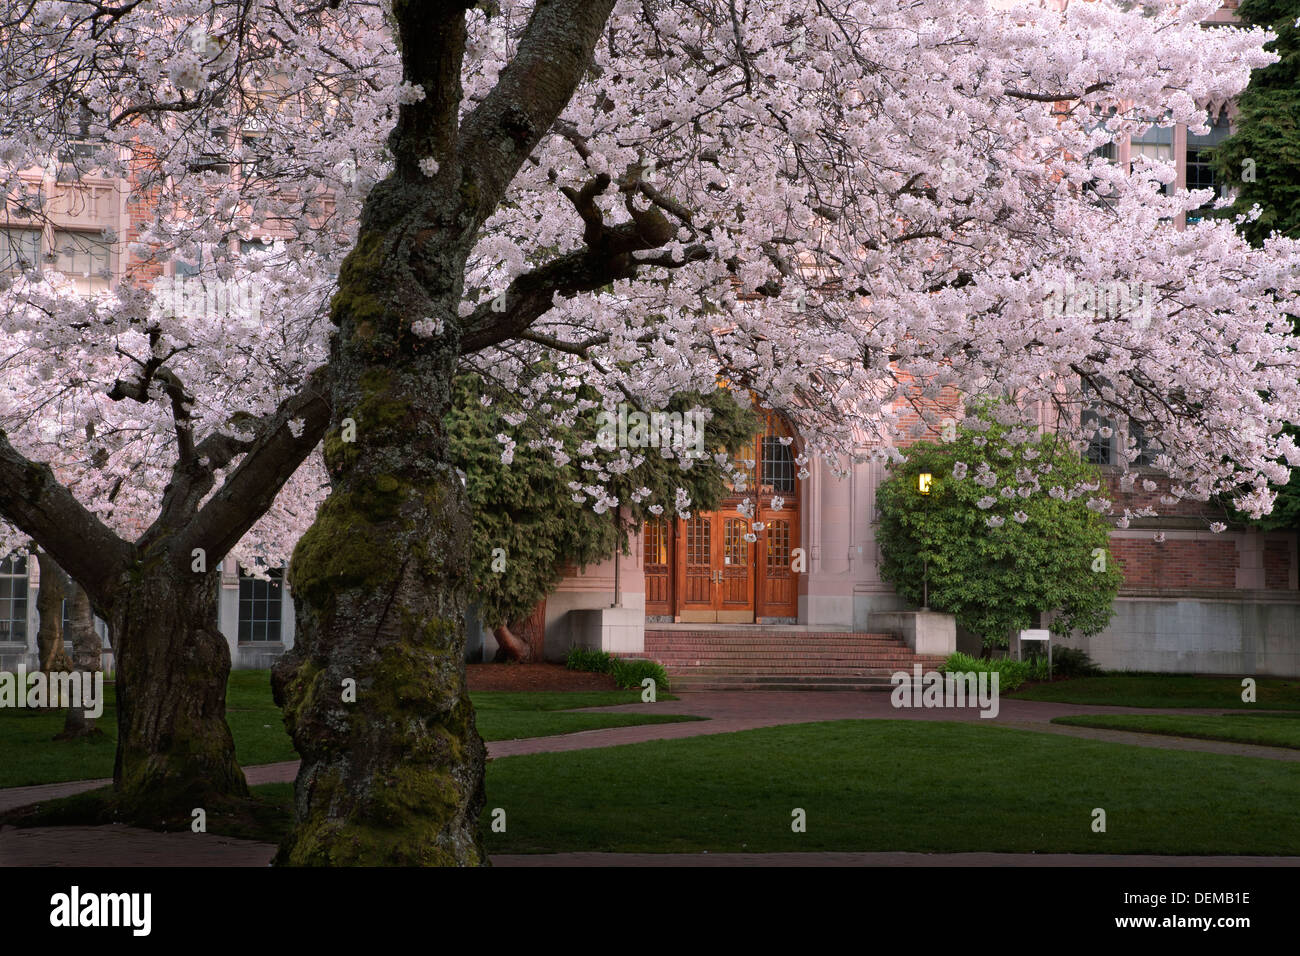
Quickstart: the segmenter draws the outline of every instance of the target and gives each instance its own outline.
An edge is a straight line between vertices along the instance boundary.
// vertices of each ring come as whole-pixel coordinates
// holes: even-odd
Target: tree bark
[[[507,661],[528,662],[544,660],[545,620],[546,599],[544,597],[527,617],[498,626],[493,630],[499,646],[494,661],[499,662]]]
[[[173,818],[182,813],[187,823],[192,808],[212,809],[248,795],[244,776],[236,761],[233,738],[225,719],[226,687],[231,664],[228,645],[217,627],[218,574],[215,568],[197,573],[168,554],[142,564],[121,578],[110,616],[115,656],[118,740],[114,777],[118,806],[124,818]]]
[[[73,645],[72,656],[74,672],[93,674],[102,671],[102,643],[94,625],[94,616],[88,593],[73,581],[70,586],[69,627],[68,635]],[[96,719],[88,716],[83,708],[69,707],[62,732],[56,736],[55,740],[72,739],[101,735]]]
[[[464,493],[448,456],[442,422],[449,404],[453,355],[445,353],[433,360],[412,361],[384,372],[362,366],[341,372],[340,380],[356,382],[361,392],[336,403],[340,409],[356,408],[357,451],[344,451],[335,432],[326,436],[327,462],[335,473],[331,495],[294,551],[289,577],[297,602],[296,646],[273,669],[273,688],[302,761],[297,780],[295,827],[276,860],[289,865],[475,865],[486,862],[477,827],[483,803],[484,746],[477,732],[465,681],[464,660],[469,521]],[[354,463],[346,472],[339,466],[345,457]]]
[[[390,140],[394,171],[367,195],[355,247],[343,264],[330,315],[338,329],[331,345],[333,419],[323,444],[332,491],[294,552],[288,577],[298,603],[295,647],[273,669],[273,689],[302,760],[296,786],[295,825],[276,858],[283,865],[477,865],[487,862],[477,827],[484,800],[485,753],[466,688],[464,618],[469,572],[467,500],[450,457],[443,421],[451,406],[451,383],[463,349],[484,348],[515,334],[567,291],[594,289],[632,270],[629,240],[645,243],[633,227],[589,228],[599,247],[514,279],[496,307],[461,316],[465,266],[481,226],[498,206],[517,171],[552,125],[587,68],[614,0],[556,0],[535,6],[516,52],[493,89],[461,120],[466,0],[393,4],[404,80],[423,89],[423,99],[402,101]],[[415,334],[413,324],[429,318],[438,330],[431,338]],[[422,167],[430,158],[439,165],[432,177]]]
[[[54,670],[71,669],[71,663],[65,652],[62,624],[62,607],[65,591],[62,571],[48,554],[42,550],[37,552],[36,556],[40,572],[40,581],[37,603],[39,619],[37,635],[37,644],[39,668],[47,673]],[[50,700],[50,707],[60,707],[60,702]]]

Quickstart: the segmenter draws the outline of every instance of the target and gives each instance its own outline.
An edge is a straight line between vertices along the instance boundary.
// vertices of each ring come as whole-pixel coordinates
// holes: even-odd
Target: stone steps
[[[673,689],[696,690],[832,690],[891,691],[890,675],[899,671],[910,672],[918,662],[924,671],[937,668],[943,658],[915,655],[896,635],[839,631],[799,631],[766,627],[746,629],[732,626],[723,631],[700,628],[666,630],[646,629],[644,656],[663,663]]]

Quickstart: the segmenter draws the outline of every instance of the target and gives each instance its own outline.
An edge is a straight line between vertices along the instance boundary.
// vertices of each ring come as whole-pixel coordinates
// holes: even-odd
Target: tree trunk
[[[65,651],[62,626],[62,605],[65,593],[62,571],[48,554],[39,550],[36,555],[40,573],[40,581],[37,603],[39,619],[37,635],[37,645],[39,669],[46,672],[71,668]],[[49,701],[52,707],[59,706],[59,702]]]
[[[331,311],[332,424],[323,442],[332,491],[293,553],[289,579],[298,603],[295,647],[273,670],[273,687],[302,760],[296,787],[295,826],[276,857],[279,863],[476,865],[487,862],[479,834],[485,755],[466,688],[464,616],[470,564],[467,500],[450,457],[444,422],[451,407],[451,385],[461,353],[481,350],[512,338],[553,305],[556,292],[590,291],[636,272],[630,250],[668,241],[628,204],[636,222],[605,229],[591,197],[609,177],[570,197],[583,206],[589,249],[515,278],[500,296],[463,316],[465,266],[481,227],[505,196],[508,185],[565,106],[588,66],[614,0],[567,0],[536,5],[513,59],[497,85],[461,123],[463,59],[468,37],[464,3],[400,3],[392,6],[404,80],[422,87],[423,98],[404,98],[388,141],[394,170],[365,197],[356,245],[342,265]]]
[[[546,599],[543,598],[528,617],[499,626],[493,630],[499,646],[494,661],[499,662],[509,661],[522,662],[541,661],[545,659],[544,641],[545,637],[545,617]]]
[[[448,457],[443,429],[455,356],[444,352],[433,360],[414,360],[349,375],[346,361],[339,381],[354,383],[355,393],[335,396],[336,415],[355,417],[356,451],[341,441],[338,430],[326,435],[325,449],[334,484],[313,525],[296,547],[288,575],[298,605],[295,647],[273,669],[273,688],[302,761],[297,780],[295,827],[276,860],[289,865],[478,865],[486,860],[477,829],[482,804],[485,748],[477,732],[465,682],[464,633],[470,524],[464,492]]]
[[[94,625],[94,616],[86,590],[72,581],[70,586],[69,627],[68,635],[73,645],[72,656],[74,672],[94,674],[102,670],[102,643]],[[88,716],[83,708],[69,707],[63,730],[55,739],[60,740],[102,735],[102,731],[96,725],[96,719]]]
[[[248,794],[244,776],[236,761],[233,738],[225,719],[226,689],[231,663],[227,642],[217,627],[216,605],[219,588],[217,571],[194,572],[172,559],[156,560],[123,576],[110,612],[115,654],[118,736],[114,781],[118,804],[125,816],[189,820],[192,809],[217,807]]]

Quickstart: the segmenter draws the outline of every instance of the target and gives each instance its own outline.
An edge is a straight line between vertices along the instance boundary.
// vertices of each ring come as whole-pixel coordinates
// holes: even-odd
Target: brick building
[[[750,486],[762,531],[753,532],[736,496],[715,512],[649,523],[634,542],[633,555],[570,574],[546,603],[547,652],[558,656],[575,643],[635,654],[656,653],[655,637],[682,628],[738,628],[739,639],[768,640],[760,634],[789,634],[786,657],[797,657],[814,635],[884,630],[907,607],[880,576],[874,492],[885,475],[882,464],[853,464],[846,479],[835,477],[824,462],[813,460],[802,478],[799,437],[773,415],[739,459],[752,461]],[[1126,576],[1111,626],[1099,636],[1076,641],[1106,668],[1300,675],[1300,597],[1296,535],[1235,527],[1218,536],[1209,532],[1208,522],[1221,517],[1190,501],[1160,508],[1163,515],[1112,533],[1112,549]],[[22,197],[8,197],[0,219],[0,274],[38,266],[64,271],[85,292],[187,273],[186,263],[148,264],[131,261],[126,248],[150,210],[151,197],[123,182],[74,169],[67,155],[25,176],[30,194],[42,198],[43,222],[23,213]],[[227,560],[222,570],[219,621],[236,667],[264,667],[293,643],[292,599],[276,574],[269,581],[250,576]],[[1175,188],[1216,186],[1205,152],[1231,131],[1232,104],[1216,104],[1212,129],[1202,137],[1180,127],[1153,129],[1108,151],[1110,159],[1126,165],[1139,155],[1176,164]],[[0,562],[0,668],[35,659],[37,576],[35,562],[11,557]],[[1151,468],[1138,469],[1161,487],[1115,496],[1120,506],[1142,507],[1142,496],[1167,494],[1167,483]],[[1089,458],[1113,476],[1116,436],[1089,449]],[[491,635],[472,627],[470,653],[491,655],[496,647]],[[254,248],[265,234],[254,231],[230,239],[232,252]],[[258,130],[234,134],[240,142],[255,142]],[[1212,22],[1231,22],[1229,3]],[[807,558],[803,567],[793,567],[796,548]],[[76,144],[71,149],[93,152],[93,144]]]

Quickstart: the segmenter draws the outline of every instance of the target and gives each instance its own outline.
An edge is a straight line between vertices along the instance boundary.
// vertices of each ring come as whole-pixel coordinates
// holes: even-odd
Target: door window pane
[[[243,642],[281,641],[283,585],[281,581],[282,571],[278,569],[269,572],[271,580],[261,580],[248,576],[241,568],[240,573],[239,596],[238,641]]]

